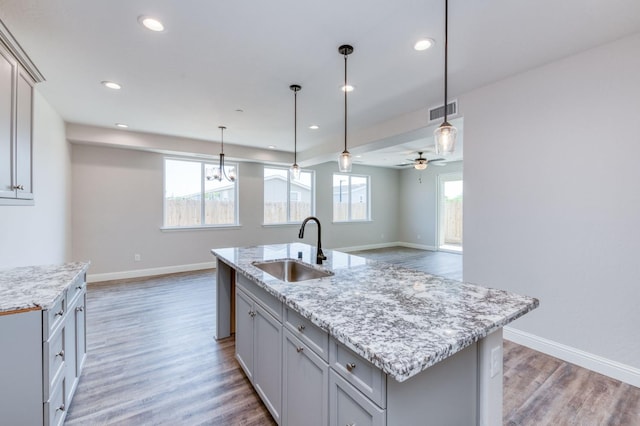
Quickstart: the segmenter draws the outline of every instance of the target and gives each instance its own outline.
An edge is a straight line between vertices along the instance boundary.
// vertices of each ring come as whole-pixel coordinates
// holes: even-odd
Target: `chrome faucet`
[[[321,225],[319,220],[315,217],[311,216],[306,218],[302,223],[299,233],[299,237],[301,240],[304,236],[304,232],[306,223],[311,220],[316,222],[318,227],[318,238],[317,247],[316,264],[321,265],[323,260],[326,260],[326,256],[323,254],[321,246]]]

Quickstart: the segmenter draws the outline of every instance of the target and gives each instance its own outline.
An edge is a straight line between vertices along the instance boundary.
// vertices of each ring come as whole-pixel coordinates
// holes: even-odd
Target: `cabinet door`
[[[247,295],[236,287],[236,299],[235,303],[236,307],[235,313],[236,317],[236,327],[235,340],[236,358],[245,372],[249,380],[253,383],[253,318],[255,314],[253,306],[253,300]]]
[[[79,297],[78,305],[75,309],[76,341],[76,361],[75,370],[76,378],[80,377],[86,356],[87,351],[86,344],[86,289],[82,293]]]
[[[17,83],[16,106],[16,172],[17,198],[24,199],[33,199],[32,178],[32,111],[33,83],[27,74],[22,71],[18,73]]]
[[[283,378],[283,425],[327,426],[328,422],[328,365],[307,346],[294,336],[290,331],[285,329],[284,345]]]
[[[332,370],[330,373],[330,406],[329,410],[331,419],[330,424],[332,426],[354,425],[363,426],[385,426],[386,422],[386,411],[377,406],[354,387]]]
[[[15,195],[13,176],[14,153],[13,146],[13,113],[12,109],[14,73],[16,68],[15,62],[4,49],[0,44],[0,197],[7,198],[13,198]]]
[[[64,319],[65,323],[64,326],[65,332],[64,336],[65,340],[64,363],[65,373],[65,393],[66,391],[65,400],[70,401],[77,385],[76,374],[76,358],[77,354],[76,345],[76,320],[75,311],[79,299],[76,299],[68,308]]]
[[[280,423],[281,404],[282,396],[281,388],[282,378],[282,325],[267,310],[255,302],[254,331],[254,386],[277,423]]]

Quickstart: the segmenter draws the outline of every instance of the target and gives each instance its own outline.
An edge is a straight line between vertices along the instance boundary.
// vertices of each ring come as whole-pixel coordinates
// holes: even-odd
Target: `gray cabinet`
[[[385,426],[386,422],[386,412],[375,404],[339,375],[335,371],[331,370],[330,375],[330,410],[331,416],[329,425],[333,426],[354,425],[363,426]]]
[[[282,400],[282,325],[280,321],[282,308],[281,303],[271,296],[262,292],[252,283],[237,276],[236,297],[236,358],[276,422],[280,423]]]
[[[24,66],[22,61],[18,61],[9,48],[0,41],[0,203],[5,204],[20,204],[29,203],[33,198],[32,155],[33,101],[33,88],[35,81]]]
[[[291,331],[285,328],[283,344],[283,425],[306,425],[311,426],[315,425],[322,426],[328,424],[328,379],[329,369],[327,363],[307,345],[293,335]]]

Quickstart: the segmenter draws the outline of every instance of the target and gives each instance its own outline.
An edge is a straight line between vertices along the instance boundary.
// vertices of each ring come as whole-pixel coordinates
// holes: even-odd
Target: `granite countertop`
[[[22,267],[0,270],[0,314],[8,314],[21,311],[39,309],[44,310],[50,308],[59,296],[80,274],[85,274],[91,262],[73,262],[64,264]]]
[[[254,261],[297,258],[298,252],[302,251],[304,263],[315,263],[315,247],[298,243],[238,248],[212,249],[212,253],[305,317],[389,375],[401,382],[452,355],[537,307],[539,303],[537,299],[512,293],[448,279],[430,274],[331,250],[323,250],[328,259],[319,267],[333,272],[334,276],[295,283],[287,283],[275,278],[252,265]]]

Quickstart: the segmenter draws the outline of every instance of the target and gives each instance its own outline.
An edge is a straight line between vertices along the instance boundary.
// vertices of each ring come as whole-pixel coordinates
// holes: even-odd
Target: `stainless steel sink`
[[[273,261],[253,262],[254,266],[280,280],[288,282],[296,282],[332,276],[332,272],[316,268],[311,265],[306,264],[300,261],[293,259],[282,259]]]

